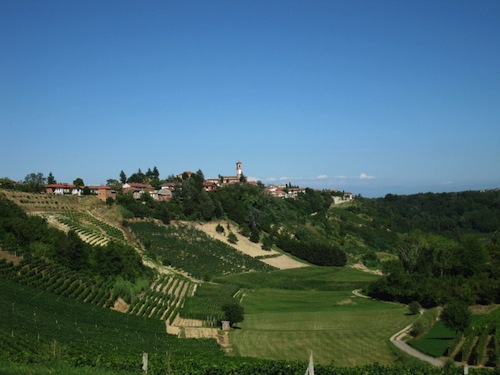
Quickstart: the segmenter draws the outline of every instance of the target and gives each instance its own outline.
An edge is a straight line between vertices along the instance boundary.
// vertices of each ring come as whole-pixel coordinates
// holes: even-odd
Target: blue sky
[[[20,180],[31,172],[53,173],[59,182],[71,182],[79,176],[88,184],[100,184],[124,171],[127,175],[156,166],[162,176],[201,169],[207,177],[235,174],[235,162],[242,160],[244,174],[268,184],[289,182],[302,186],[346,190],[367,196],[491,188],[500,187],[500,1],[398,1],[294,1],[15,1],[0,0],[0,176]]]

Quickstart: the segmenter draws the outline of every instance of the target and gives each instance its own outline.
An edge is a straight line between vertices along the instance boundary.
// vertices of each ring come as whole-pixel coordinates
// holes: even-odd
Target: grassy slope
[[[400,305],[384,304],[359,298],[351,298],[350,290],[361,287],[378,277],[348,268],[308,267],[309,268],[259,273],[232,275],[219,280],[239,285],[246,288],[258,288],[258,291],[249,292],[244,302],[246,313],[245,322],[241,323],[244,329],[232,333],[232,340],[238,354],[267,358],[307,359],[309,349],[314,349],[317,361],[328,363],[333,360],[340,365],[351,365],[377,362],[390,364],[395,358],[389,347],[388,337],[412,319],[405,314],[405,308]],[[61,324],[53,326],[54,316],[60,316],[50,305],[32,301],[25,307],[26,311],[25,321],[29,321],[34,312],[31,306],[37,306],[37,313],[49,314],[41,319],[45,324],[28,324],[26,333],[22,328],[23,333],[28,338],[42,330],[42,341],[45,334],[51,337],[44,342],[50,344],[52,338],[65,345],[65,338],[53,336],[63,328]],[[78,315],[68,314],[67,308],[58,308],[65,312],[58,321],[64,321],[63,316],[73,320],[74,328],[72,333],[70,322],[66,333],[68,343],[84,339],[86,344],[93,344],[91,323],[84,323]],[[84,202],[73,197],[68,197],[72,199],[62,200],[56,204],[36,201],[34,211],[53,210],[56,206],[59,210],[88,208],[88,202],[81,206],[77,202]],[[356,303],[349,305],[335,305],[340,301],[349,300]],[[147,333],[135,333],[147,341]],[[12,316],[2,319],[10,325]],[[133,351],[144,349],[133,346]],[[153,343],[159,338],[155,333]],[[19,302],[15,302],[17,307],[23,305]],[[272,290],[262,288],[278,288]]]
[[[285,270],[280,270],[263,273],[250,273],[231,275],[218,278],[214,280],[215,282],[234,284],[246,288],[270,288],[296,290],[351,290],[361,288],[368,283],[377,279],[379,276],[360,271],[352,268],[324,267],[311,266],[309,267]]]
[[[383,363],[392,363],[397,359],[389,346],[389,337],[416,318],[407,315],[407,308],[402,305],[375,301],[357,297],[346,291],[290,291],[271,289],[263,289],[256,291],[248,291],[243,303],[245,308],[245,320],[241,325],[242,329],[231,332],[231,339],[237,353],[244,356],[274,359],[306,359],[310,350],[314,351],[315,358],[318,362],[326,364],[332,361],[341,366],[351,366],[376,362]]]

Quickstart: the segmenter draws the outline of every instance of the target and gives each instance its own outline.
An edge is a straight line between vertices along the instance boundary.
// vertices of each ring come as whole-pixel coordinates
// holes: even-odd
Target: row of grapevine
[[[118,229],[98,219],[92,215],[87,213],[75,211],[69,211],[64,213],[58,213],[44,214],[45,217],[50,216],[62,224],[76,232],[83,240],[92,245],[105,245],[110,240],[122,242],[125,241],[123,233]]]
[[[7,197],[26,210],[33,212],[66,212],[64,211],[79,209],[83,202],[87,207],[102,204],[96,197],[61,196],[48,194],[24,193],[5,190],[3,192]]]
[[[0,258],[0,273],[8,279],[43,290],[61,296],[69,297],[81,301],[104,307],[110,307],[117,296],[112,296],[111,291],[113,286],[111,282],[100,281],[77,274],[61,265],[48,262],[41,259],[33,258],[25,259],[17,266]]]
[[[164,323],[154,319],[145,319],[129,314],[122,314],[106,309],[97,309],[90,305],[81,303],[69,298],[57,298],[52,294],[7,280],[4,271],[13,268],[5,262],[0,262],[0,300],[3,306],[0,310],[0,358],[23,363],[29,363],[62,361],[77,366],[87,365],[121,371],[139,372],[143,352],[149,353],[149,374],[156,374],[175,373],[204,375],[213,374],[303,374],[308,364],[304,361],[272,361],[248,358],[230,357],[224,355],[214,340],[183,340],[164,334]],[[387,375],[435,375],[439,374],[458,375],[464,372],[461,368],[438,369],[427,366],[389,366],[377,364],[359,367],[341,368],[331,365],[316,364],[314,373],[326,375],[370,375],[374,374]],[[470,368],[468,374],[475,375],[492,374],[490,370]],[[39,273],[43,273],[46,269],[39,268]]]
[[[203,232],[190,226],[177,225],[159,226],[149,222],[136,222],[128,224],[135,235],[143,244],[147,255],[160,262],[185,271],[199,279],[210,279],[214,277],[237,273],[257,271],[270,271],[274,268],[256,259],[237,251],[226,243],[212,238]]]
[[[204,283],[199,285],[193,297],[187,298],[181,313],[184,318],[188,318],[202,320],[208,323],[215,321],[218,322],[223,319],[224,315],[222,307],[225,305],[233,303],[239,299],[239,293],[240,289],[237,285],[225,284],[220,284]]]
[[[163,275],[154,281],[146,292],[130,304],[127,312],[131,314],[155,319],[168,320],[172,318],[184,301],[187,293],[195,285],[190,281],[179,276],[169,275]]]
[[[464,338],[458,336],[450,342],[448,350],[448,355],[453,355],[455,360],[473,365],[493,367],[500,367],[500,309],[497,309],[485,315],[478,319],[468,328],[464,334]]]

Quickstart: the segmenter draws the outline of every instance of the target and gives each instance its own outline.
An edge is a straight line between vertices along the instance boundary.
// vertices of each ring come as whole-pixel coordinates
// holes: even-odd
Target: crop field
[[[464,333],[464,337],[446,328],[441,321],[436,322],[430,331],[420,338],[409,341],[410,345],[423,352],[436,357],[445,356],[453,356],[456,361],[467,363],[473,365],[496,367],[500,366],[500,309],[497,309],[487,314],[480,314],[472,315],[472,321],[471,325]]]
[[[455,337],[455,333],[443,325],[442,321],[438,321],[427,334],[420,338],[412,340],[409,343],[411,346],[424,353],[428,354],[432,356],[437,357],[443,356],[446,352],[448,348],[450,340],[451,340]]]
[[[2,193],[21,207],[28,212],[56,212],[75,211],[93,208],[103,204],[96,196],[58,196],[50,194],[41,194],[20,192],[16,192],[7,190],[3,190]]]
[[[354,289],[361,289],[370,282],[376,280],[379,276],[346,267],[320,267],[313,266],[302,268],[265,272],[239,274],[220,277],[213,280],[221,283],[236,284],[243,288],[255,289],[260,288],[266,288],[296,290],[314,290],[337,291],[350,291]]]
[[[349,366],[373,363],[392,363],[397,359],[390,347],[390,336],[412,322],[416,318],[407,314],[407,307],[400,304],[381,302],[354,296],[349,291],[294,291],[271,289],[260,289],[256,291],[247,291],[243,301],[245,312],[245,320],[239,324],[241,329],[232,331],[230,336],[235,352],[242,356],[249,356],[272,359],[307,359],[310,350],[314,351],[315,358],[319,363],[328,364],[333,361],[338,366]]]
[[[191,298],[187,298],[181,312],[182,318],[188,318],[202,320],[213,325],[218,324],[223,318],[224,314],[222,308],[224,305],[235,301],[234,297],[239,294],[239,287],[235,285],[227,284],[222,285],[209,283],[201,283],[198,287],[195,294]]]
[[[219,356],[222,352],[214,340],[181,340],[166,334],[164,322],[154,319],[148,319],[130,314],[124,314],[99,307],[81,303],[73,299],[55,296],[47,292],[7,280],[0,273],[0,299],[2,303],[0,307],[0,354],[14,360],[36,362],[49,359],[61,359],[77,365],[97,365],[114,368],[135,369],[140,368],[143,351],[151,354],[153,363],[155,356],[160,356],[164,362],[167,351],[175,359]]]
[[[237,251],[227,244],[213,239],[203,232],[188,226],[158,226],[148,222],[137,222],[128,224],[136,237],[143,243],[147,255],[156,260],[187,272],[198,279],[209,279],[213,277],[229,274],[256,271],[270,271],[274,268],[258,260]]]
[[[67,228],[75,231],[82,240],[92,245],[104,245],[111,240],[124,243],[125,242],[125,238],[121,230],[110,225],[95,217],[87,212],[71,211],[66,211],[63,213],[45,213],[41,215],[50,221],[55,222]]]
[[[41,259],[32,258],[22,260],[20,264],[15,265],[0,258],[0,273],[3,277],[56,295],[70,297],[80,301],[103,307],[111,307],[117,296],[112,294],[112,284],[105,281],[99,281],[76,273],[61,265],[47,262]]]
[[[144,317],[164,320],[173,321],[179,310],[182,306],[186,297],[191,296],[194,291],[194,283],[178,275],[163,275],[156,279],[149,289],[141,296],[128,306],[127,313]]]
[[[58,296],[69,297],[87,303],[106,308],[112,308],[119,297],[124,297],[114,290],[113,283],[105,280],[99,281],[76,273],[63,266],[47,262],[41,259],[29,258],[16,266],[0,258],[0,272],[5,278],[49,292]],[[195,284],[180,275],[158,275],[147,290],[129,304],[123,312],[144,317],[172,321],[180,310],[186,297],[192,296]],[[208,302],[204,299],[204,303]]]

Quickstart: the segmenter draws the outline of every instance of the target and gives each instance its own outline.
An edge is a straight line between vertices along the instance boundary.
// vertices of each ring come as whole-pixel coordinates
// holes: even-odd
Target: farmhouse
[[[64,183],[60,184],[49,184],[45,185],[45,192],[48,194],[63,196],[65,195],[80,196],[84,194],[84,188],[79,187],[73,184]],[[116,191],[112,190],[109,186],[102,185],[100,186],[86,186],[89,190],[90,195],[97,195],[99,199],[105,201],[108,197],[115,198],[116,196]]]

